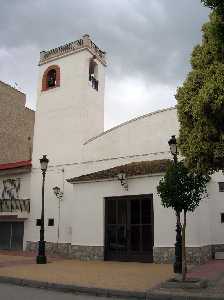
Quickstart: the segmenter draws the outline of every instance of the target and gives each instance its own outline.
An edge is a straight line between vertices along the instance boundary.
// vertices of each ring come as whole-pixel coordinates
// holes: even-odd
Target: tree
[[[186,218],[187,212],[192,212],[198,207],[201,200],[206,192],[206,185],[208,181],[208,177],[204,175],[190,172],[183,162],[178,162],[169,166],[164,177],[161,179],[157,188],[158,195],[161,197],[161,202],[164,207],[175,209],[176,215],[183,213],[183,222],[181,222],[181,218],[178,218],[178,221],[181,228],[182,234],[182,279],[185,280],[186,278],[186,251],[185,240],[186,222]]]
[[[176,97],[177,101],[177,109],[180,126],[179,139],[178,143],[181,153],[185,158],[188,166],[196,171],[207,173],[216,171],[224,168],[224,0],[202,0],[203,4],[214,9],[210,15],[210,19],[208,23],[204,24],[202,28],[203,38],[201,45],[197,45],[192,52],[191,61],[192,70],[188,75],[182,86],[177,91]]]
[[[218,8],[223,8],[224,6],[223,0],[201,0],[201,1],[204,5],[209,7],[213,9]]]

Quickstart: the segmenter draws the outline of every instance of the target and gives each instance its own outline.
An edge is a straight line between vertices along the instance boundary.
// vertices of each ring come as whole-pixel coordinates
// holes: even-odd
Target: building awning
[[[7,176],[11,175],[27,173],[31,172],[32,165],[32,161],[30,160],[26,160],[28,161],[19,161],[15,162],[7,163],[0,164],[0,175],[3,176],[7,175]]]
[[[17,168],[22,167],[31,167],[32,165],[32,164],[31,160],[26,160],[28,161],[20,161],[9,163],[0,164],[0,170],[5,170]]]
[[[164,159],[162,160],[144,161],[128,163],[129,164],[122,165],[107,169],[87,174],[72,178],[68,179],[67,178],[67,182],[72,183],[84,182],[89,181],[102,180],[110,178],[116,178],[119,173],[125,173],[127,177],[146,175],[149,174],[164,173],[169,165],[172,163],[169,159]]]

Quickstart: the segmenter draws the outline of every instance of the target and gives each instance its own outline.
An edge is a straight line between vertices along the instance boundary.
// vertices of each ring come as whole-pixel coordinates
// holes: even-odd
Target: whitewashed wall
[[[56,168],[52,168],[50,167],[47,171],[46,175],[45,190],[45,231],[46,241],[53,242],[62,242],[64,243],[71,242],[71,224],[72,212],[71,208],[73,204],[72,194],[73,196],[72,186],[65,181],[65,177],[69,176],[66,167],[64,168],[60,167]],[[31,176],[31,187],[32,195],[31,208],[31,212],[29,220],[27,221],[29,224],[26,229],[24,239],[27,241],[39,241],[39,233],[40,227],[36,227],[36,219],[40,218],[41,214],[41,196],[42,178],[42,174],[40,169],[33,169]],[[63,199],[60,203],[60,220],[59,217],[59,201],[53,192],[53,187],[58,186],[64,193]],[[48,219],[53,217],[54,221],[54,226],[48,226]],[[59,238],[58,235],[58,223],[59,225]]]
[[[78,164],[77,165],[49,166],[46,173],[45,190],[45,231],[46,241],[53,242],[70,243],[72,240],[72,232],[73,208],[74,198],[72,185],[65,180],[72,177],[77,176],[83,172],[82,165]],[[39,241],[39,232],[40,228],[36,226],[36,219],[40,218],[41,214],[41,197],[42,177],[42,173],[40,167],[38,168],[33,168],[31,175],[31,211],[29,219],[26,221],[27,225],[25,229],[24,238],[25,241]],[[64,193],[63,199],[60,205],[60,221],[59,218],[59,205],[58,200],[53,192],[53,187],[58,186]],[[49,218],[54,218],[54,226],[50,227],[47,224]],[[59,240],[57,235],[58,226],[59,222],[60,231]]]
[[[99,63],[98,76],[99,74],[99,92],[93,89],[89,81],[89,61],[92,55],[89,51],[85,50],[58,59],[53,62],[40,66],[37,101],[37,108],[35,116],[34,138],[33,157],[32,159],[34,167],[39,167],[39,159],[43,154],[47,154],[51,159],[51,165],[79,162],[81,159],[81,150],[83,142],[92,136],[98,134],[103,131],[104,113],[104,83],[105,79],[104,66]],[[42,79],[44,72],[49,66],[56,64],[60,67],[60,86],[42,92]]]
[[[64,199],[61,205],[60,236],[59,242],[67,242],[77,245],[103,245],[104,237],[104,197],[150,193],[154,193],[154,209],[155,247],[166,247],[173,246],[175,239],[175,216],[173,212],[162,207],[156,192],[156,188],[160,177],[149,177],[130,180],[129,191],[124,191],[116,181],[109,181],[74,185],[74,193],[72,189],[72,185],[67,183],[65,179],[122,164],[149,159],[171,158],[167,141],[172,134],[178,134],[178,124],[175,109],[169,109],[160,112],[142,117],[122,125],[95,138],[84,145],[82,151],[83,161],[76,164],[56,166],[50,161],[50,167],[47,173],[46,182],[46,225],[48,218],[55,218],[55,226],[46,228],[46,241],[57,242],[58,210],[58,202],[52,191],[53,186],[64,187]],[[223,243],[223,225],[220,221],[220,214],[224,209],[223,194],[218,192],[217,181],[224,181],[223,174],[215,174],[209,184],[209,197],[203,200],[199,208],[192,214],[188,214],[187,235],[187,242],[189,246],[201,246],[213,243]],[[33,168],[31,188],[32,192],[31,215],[25,233],[25,240],[37,241],[39,237],[39,227],[35,226],[36,219],[40,217],[41,201],[41,171],[39,167]],[[167,124],[168,119],[171,123]]]
[[[208,217],[210,221],[211,241],[212,244],[224,244],[224,223],[221,223],[221,213],[224,213],[224,194],[223,192],[219,192],[219,187],[218,182],[224,182],[224,178],[223,174],[221,172],[214,174],[212,177],[212,181],[209,183],[208,188],[209,196],[210,200],[209,211],[209,217]]]
[[[52,242],[70,242],[75,245],[81,245],[102,246],[104,239],[104,197],[154,193],[154,212],[155,246],[173,246],[175,239],[175,216],[172,211],[162,207],[156,192],[156,187],[161,176],[129,179],[129,192],[123,190],[118,181],[106,181],[102,182],[77,184],[73,186],[67,183],[65,179],[124,164],[134,161],[151,160],[166,158],[171,158],[169,151],[168,140],[172,135],[178,135],[179,126],[175,108],[168,109],[142,116],[103,132],[104,110],[104,66],[99,63],[99,92],[95,91],[88,80],[88,74],[89,60],[92,55],[86,50],[59,59],[40,67],[37,108],[34,133],[34,142],[32,162],[33,166],[31,177],[31,216],[25,223],[25,232],[24,241],[39,241],[39,227],[36,227],[36,219],[40,218],[41,206],[41,191],[42,177],[38,159],[45,153],[50,160],[46,178],[45,225],[49,217],[55,219],[55,226],[51,227],[46,226],[46,240]],[[187,236],[187,242],[189,246],[200,246],[212,243],[223,243],[223,226],[220,222],[220,212],[224,210],[222,195],[218,191],[216,174],[209,186],[209,198],[205,199],[195,213],[188,217]],[[61,73],[60,87],[58,87],[41,93],[42,78],[44,71],[52,64],[59,65]],[[59,186],[64,192],[64,197],[61,203],[60,235],[59,240],[57,235],[58,219],[58,201],[52,190],[53,186]]]
[[[107,197],[128,195],[153,194],[154,220],[154,247],[173,247],[175,240],[175,234],[176,218],[174,212],[170,209],[165,208],[161,205],[161,201],[157,193],[156,188],[162,175],[158,175],[154,176],[128,179],[129,187],[128,191],[126,191],[121,187],[120,182],[116,180],[74,184],[73,208],[72,231],[72,244],[77,245],[104,246],[104,198]],[[208,222],[208,199],[203,201],[194,214],[188,214],[187,239],[188,246],[200,246],[209,244],[210,238],[210,232],[208,229],[209,225]]]
[[[85,171],[85,167],[81,166],[81,154],[84,141],[97,134],[103,131],[104,115],[104,93],[105,75],[104,66],[98,62],[98,72],[99,88],[98,92],[92,88],[89,78],[89,62],[92,55],[88,50],[84,50],[56,60],[50,63],[40,66],[38,89],[37,109],[35,117],[34,136],[34,142],[32,160],[33,165],[31,177],[31,214],[25,229],[24,241],[35,241],[39,240],[39,227],[36,226],[36,219],[40,218],[41,210],[41,190],[42,178],[39,160],[45,153],[50,160],[46,176],[45,198],[45,223],[46,241],[55,242],[70,242],[72,231],[71,225],[72,215],[71,207],[72,203],[72,186],[64,180],[73,176],[77,176]],[[60,68],[60,86],[46,91],[42,92],[42,78],[45,70],[51,65],[57,64]],[[59,186],[64,192],[63,202],[61,202],[60,235],[58,240],[59,208],[58,200],[51,189],[55,186]],[[47,226],[47,222],[49,218],[54,218],[56,224],[51,227]]]
[[[175,108],[168,109],[145,115],[122,124],[109,130],[98,136],[86,142],[83,149],[83,161],[88,161],[111,160],[119,158],[123,159],[126,158],[130,160],[141,158],[150,159],[156,159],[160,157],[167,157],[169,152],[168,141],[172,135],[177,135],[179,127]]]

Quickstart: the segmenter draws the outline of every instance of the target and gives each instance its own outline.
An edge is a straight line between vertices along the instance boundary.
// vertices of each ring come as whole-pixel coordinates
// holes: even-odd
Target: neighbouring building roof
[[[125,173],[127,177],[145,175],[150,174],[161,173],[165,172],[167,168],[171,162],[169,159],[164,159],[162,160],[144,161],[128,163],[128,164],[118,166],[104,170],[92,173],[87,174],[72,178],[66,180],[70,183],[74,183],[88,181],[100,180],[110,178],[115,178],[120,173]]]

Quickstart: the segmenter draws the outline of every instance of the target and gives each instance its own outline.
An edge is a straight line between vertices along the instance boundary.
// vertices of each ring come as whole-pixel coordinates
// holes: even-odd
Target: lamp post
[[[179,223],[180,221],[180,212],[178,211],[176,211],[177,222],[176,223],[176,234],[175,253],[174,272],[175,273],[182,273],[182,242],[181,227]],[[171,154],[172,154],[175,166],[177,165],[177,142],[175,136],[176,135],[172,135],[170,140],[168,142],[170,149]]]
[[[42,184],[42,206],[41,215],[40,234],[40,239],[38,247],[38,255],[36,258],[36,263],[39,264],[45,264],[47,263],[47,259],[45,255],[45,249],[44,230],[44,195],[45,177],[49,160],[47,159],[46,155],[42,155],[44,156],[40,159],[41,168],[43,177]]]

